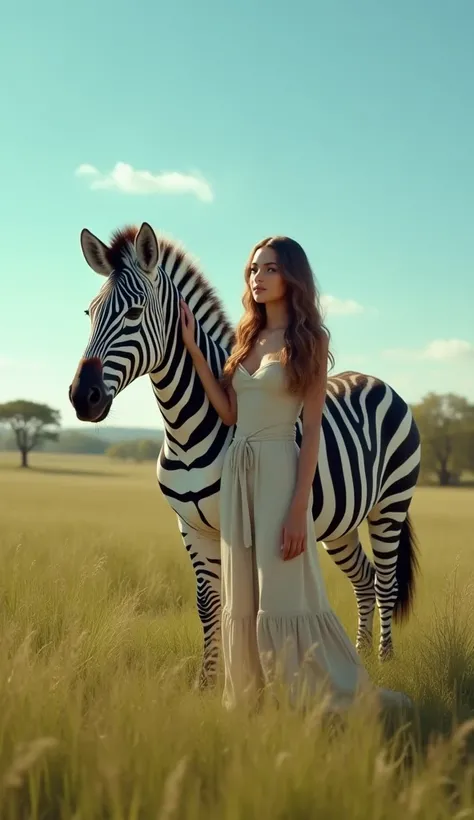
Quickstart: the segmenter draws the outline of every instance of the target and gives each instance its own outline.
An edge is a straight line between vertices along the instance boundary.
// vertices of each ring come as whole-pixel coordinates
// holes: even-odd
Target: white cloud
[[[325,314],[330,315],[355,315],[364,312],[364,307],[359,303],[354,300],[348,299],[340,299],[329,294],[323,294],[321,297],[321,306]]]
[[[123,193],[148,195],[159,194],[193,194],[203,202],[211,202],[214,197],[210,184],[199,174],[186,174],[178,172],[163,172],[154,174],[147,170],[137,170],[127,163],[117,162],[112,171],[104,174],[92,165],[86,163],[79,166],[74,173],[78,176],[88,177],[90,181],[90,189],[95,190],[106,189],[119,191]]]
[[[95,175],[99,173],[97,169],[93,166],[89,164],[81,164],[76,170],[76,175],[80,176],[91,175]]]
[[[464,340],[454,339],[446,340],[435,340],[428,344],[423,353],[423,358],[441,361],[448,361],[448,360],[469,358],[474,356],[474,344]]]
[[[465,340],[455,339],[439,339],[432,341],[422,348],[416,349],[398,348],[400,349],[389,349],[384,351],[385,357],[401,359],[407,358],[419,360],[427,360],[441,362],[452,362],[472,358],[474,358],[474,343]]]

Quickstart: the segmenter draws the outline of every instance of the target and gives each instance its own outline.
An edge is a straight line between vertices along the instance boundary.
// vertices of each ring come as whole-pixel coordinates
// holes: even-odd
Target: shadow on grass
[[[390,736],[400,731],[400,738],[409,748],[416,749],[423,756],[429,753],[430,747],[447,741],[454,736],[458,738],[460,746],[460,759],[465,762],[474,757],[474,632],[473,626],[474,600],[474,590],[470,583],[458,589],[456,568],[447,584],[444,600],[434,606],[434,615],[428,628],[421,631],[418,641],[416,656],[412,658],[410,671],[417,691],[416,701],[412,710],[407,714],[404,728],[400,729],[401,721],[386,721],[386,730]]]
[[[0,464],[0,472],[11,472],[24,473],[25,475],[36,474],[82,477],[91,478],[89,477],[108,478],[122,478],[128,475],[122,472],[97,470],[88,470],[84,469],[49,466],[37,467],[39,466],[31,466],[24,468],[16,464]]]
[[[437,482],[431,481],[420,481],[418,486],[425,488],[433,489],[448,490],[453,491],[465,489],[470,489],[474,488],[474,479],[467,479],[462,481],[457,484],[441,485]]]
[[[454,684],[451,697],[447,697],[432,695],[424,698],[419,702],[415,702],[412,709],[401,717],[397,715],[387,715],[384,721],[384,726],[387,739],[393,737],[397,732],[401,733],[403,740],[418,749],[422,754],[426,753],[430,744],[439,740],[448,740],[459,727],[471,721],[474,714],[474,672],[470,671],[467,675],[463,676],[462,682]],[[474,734],[471,733],[466,742],[466,750],[470,756],[474,755]]]
[[[63,475],[85,477],[114,478],[122,478],[126,476],[126,474],[121,472],[110,472],[98,470],[84,470],[72,468],[46,467],[30,467],[29,470],[36,474],[40,474]]]

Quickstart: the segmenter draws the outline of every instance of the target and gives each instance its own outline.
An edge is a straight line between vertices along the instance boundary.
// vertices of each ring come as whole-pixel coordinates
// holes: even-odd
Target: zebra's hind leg
[[[358,609],[358,624],[356,648],[359,653],[370,651],[372,647],[373,623],[376,600],[374,581],[374,568],[363,549],[360,542],[357,528],[344,536],[324,543],[324,547],[335,563],[347,576],[353,585]]]
[[[196,579],[196,594],[197,608],[203,631],[203,657],[199,677],[195,687],[202,689],[215,685],[220,648],[221,607],[220,561],[220,542],[218,532],[214,537],[203,532],[192,529],[178,517],[179,528],[187,551],[192,563]]]
[[[375,590],[380,620],[379,660],[384,661],[393,657],[392,620],[402,621],[408,616],[413,602],[415,585],[415,578],[418,565],[416,542],[408,513],[411,496],[401,500],[397,499],[392,505],[390,498],[382,499],[369,514],[368,524],[375,565]]]

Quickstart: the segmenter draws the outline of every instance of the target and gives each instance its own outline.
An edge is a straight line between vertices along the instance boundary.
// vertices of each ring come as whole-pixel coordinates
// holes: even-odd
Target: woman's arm
[[[194,366],[209,400],[226,426],[231,426],[235,424],[237,419],[237,408],[235,392],[231,386],[228,391],[221,386],[211,370],[204,356],[198,346],[194,345],[188,349],[193,360]]]
[[[299,508],[306,510],[308,506],[318,460],[322,418],[323,411],[326,398],[327,376],[328,338],[324,336],[322,341],[321,358],[321,369],[317,380],[304,398],[304,403],[302,439],[298,463],[297,480],[293,498],[292,507]]]
[[[282,540],[282,553],[285,560],[293,558],[302,553],[306,547],[306,517],[318,459],[322,417],[326,397],[327,377],[328,339],[324,336],[321,348],[321,369],[317,380],[304,398],[303,427],[301,447],[298,462],[297,479],[289,512],[283,529]]]
[[[181,321],[183,341],[191,356],[197,373],[209,400],[226,426],[235,425],[237,418],[237,404],[235,392],[231,386],[228,390],[219,384],[200,349],[195,341],[194,331],[195,323],[193,315],[186,303],[181,301]]]

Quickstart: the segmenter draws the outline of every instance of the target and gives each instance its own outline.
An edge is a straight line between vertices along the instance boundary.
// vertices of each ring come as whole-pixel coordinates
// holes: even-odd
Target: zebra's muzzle
[[[107,393],[102,374],[102,364],[99,358],[83,359],[79,365],[73,381],[69,388],[69,398],[79,420],[96,423],[104,420],[109,413],[113,398]]]

